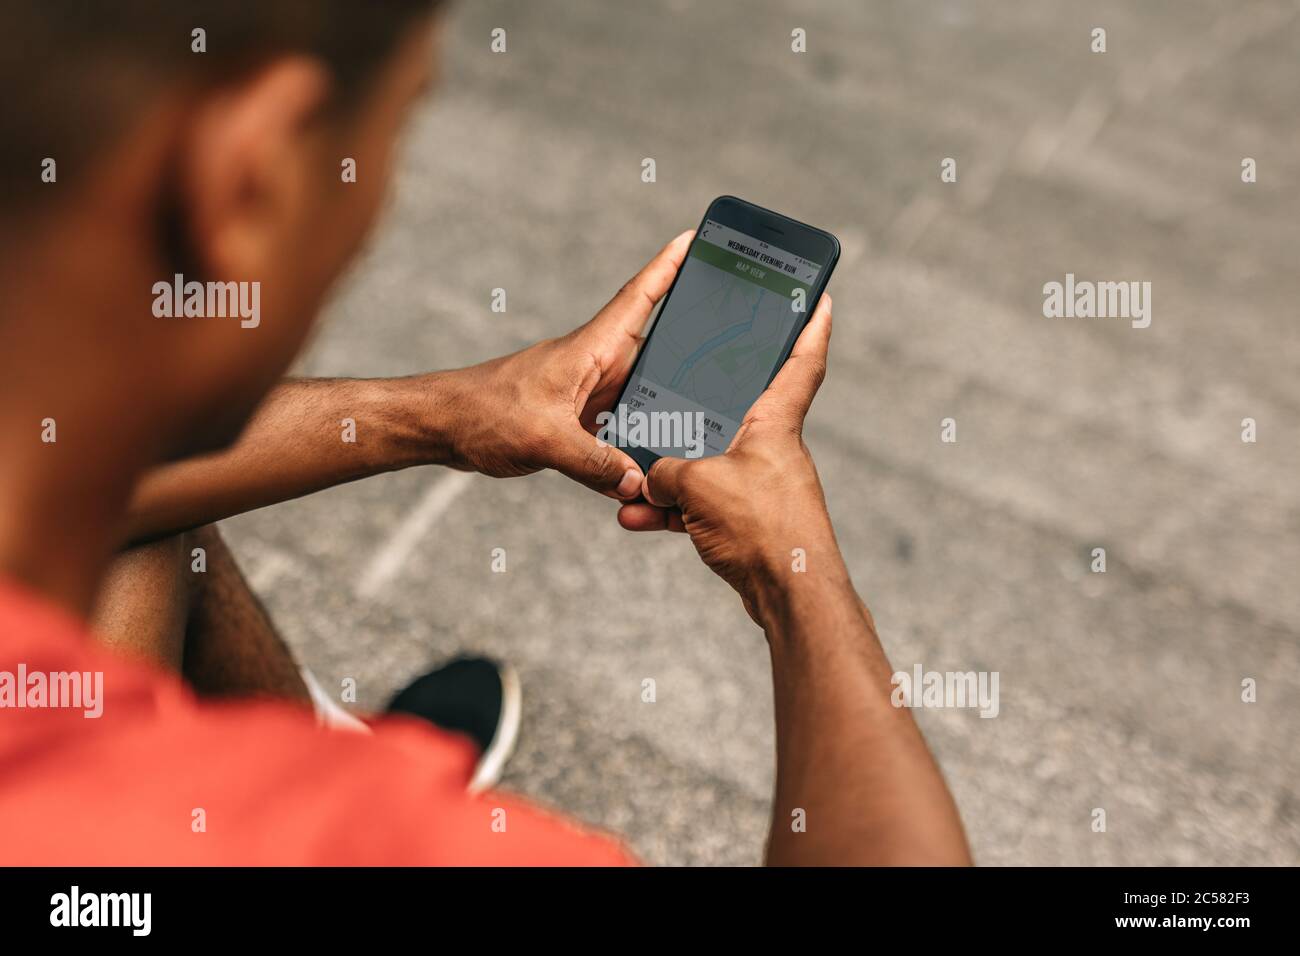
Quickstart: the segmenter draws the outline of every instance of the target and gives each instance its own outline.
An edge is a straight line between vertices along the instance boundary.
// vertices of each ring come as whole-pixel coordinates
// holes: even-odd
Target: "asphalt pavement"
[[[993,720],[968,709],[917,712],[959,803],[978,862],[989,864],[1300,864],[1300,375],[1296,244],[1300,214],[1300,9],[1294,2],[775,2],[473,2],[451,8],[440,90],[420,108],[406,139],[388,216],[332,303],[300,374],[380,376],[467,365],[568,330],[591,316],[670,236],[695,225],[711,198],[729,192],[831,230],[842,239],[830,370],[806,431],[845,555],[897,669],[998,671],[1001,709]],[[681,536],[633,536],[616,526],[614,504],[552,474],[504,481],[426,468],[382,476],[226,522],[235,551],[288,639],[328,687],[355,677],[363,707],[377,707],[412,675],[458,652],[506,656],[525,680],[524,732],[506,786],[622,834],[647,862],[748,865],[760,861],[774,773],[769,661],[763,636]],[[1150,328],[1121,319],[1044,318],[1043,284],[1066,277],[1152,283]],[[491,312],[491,289],[507,289],[508,312]],[[489,51],[493,28],[506,29],[507,53]],[[1107,52],[1091,52],[1093,27],[1106,28]],[[493,548],[506,549],[507,573],[491,571]],[[956,159],[957,182],[940,181],[943,159]],[[793,29],[806,30],[807,53],[791,52]],[[1257,182],[1241,181],[1244,157],[1256,159]],[[942,419],[955,420],[957,442],[940,441]],[[1257,442],[1241,441],[1243,418],[1256,420]],[[1107,549],[1107,572],[1091,572],[1096,547]],[[642,702],[643,679],[656,680],[656,702]],[[645,157],[656,159],[656,182],[641,179]],[[1256,681],[1257,701],[1242,702],[1244,679]]]

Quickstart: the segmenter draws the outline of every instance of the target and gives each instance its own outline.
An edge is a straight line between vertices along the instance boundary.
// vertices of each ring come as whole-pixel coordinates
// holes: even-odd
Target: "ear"
[[[309,129],[329,95],[330,77],[319,61],[304,57],[283,58],[239,82],[198,97],[180,147],[180,187],[184,221],[192,251],[209,275],[234,278],[256,278],[287,239],[310,199]]]

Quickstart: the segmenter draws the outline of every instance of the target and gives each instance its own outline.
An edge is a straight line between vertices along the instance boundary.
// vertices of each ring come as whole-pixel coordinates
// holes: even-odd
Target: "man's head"
[[[0,41],[0,179],[0,282],[6,303],[0,321],[7,348],[0,362],[6,396],[19,393],[53,417],[129,391],[137,400],[119,413],[149,416],[148,423],[121,422],[124,441],[134,425],[149,433],[150,454],[173,455],[229,441],[300,348],[325,293],[361,242],[383,198],[393,147],[405,113],[432,73],[433,0],[120,0],[114,3],[8,0]],[[164,302],[183,317],[159,317],[158,283],[175,287],[177,273],[188,283],[244,283],[245,302],[258,295],[257,327],[236,317],[185,316],[187,301]],[[206,296],[187,305],[203,308],[218,301]]]

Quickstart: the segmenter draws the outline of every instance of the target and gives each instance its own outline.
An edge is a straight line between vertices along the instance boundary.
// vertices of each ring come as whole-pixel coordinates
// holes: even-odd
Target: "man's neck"
[[[130,343],[120,345],[99,331],[112,328],[115,307],[106,282],[95,282],[94,267],[73,271],[47,258],[27,256],[17,248],[0,263],[0,288],[4,289],[5,311],[1,316],[5,346],[0,352],[0,561],[0,575],[27,586],[84,617],[91,610],[100,577],[118,546],[121,515],[137,477],[155,457],[159,428],[146,428],[142,411],[152,403],[140,380],[124,388],[121,372]],[[76,244],[72,236],[61,245]]]
[[[63,433],[53,442],[42,442],[41,417],[15,421],[6,416],[0,423],[0,445],[6,449],[5,466],[0,475],[0,575],[28,587],[69,610],[86,617],[91,610],[100,577],[117,547],[121,513],[133,486],[132,471],[123,460],[109,460],[76,447],[78,436],[65,419]]]

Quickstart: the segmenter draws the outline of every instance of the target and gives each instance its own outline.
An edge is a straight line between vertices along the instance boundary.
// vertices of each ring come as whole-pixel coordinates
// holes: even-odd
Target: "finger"
[[[832,306],[830,296],[824,293],[808,323],[796,341],[789,358],[760,399],[764,414],[776,411],[789,417],[792,423],[801,425],[825,376],[832,322]]]
[[[659,531],[666,530],[669,511],[641,502],[622,505],[618,512],[618,523],[625,529],[631,531]]]
[[[635,340],[639,339],[655,306],[669,290],[688,253],[695,231],[689,230],[672,239],[636,276],[629,280],[593,320],[593,324],[615,330]]]
[[[681,533],[685,532],[684,522],[680,513],[674,509],[659,508],[644,502],[636,502],[622,505],[618,513],[619,524],[628,531],[661,531],[665,530]]]
[[[670,457],[661,457],[655,461],[647,473],[642,488],[642,495],[650,504],[663,508],[680,507],[682,503],[682,492],[681,488],[684,472],[691,464],[682,459]]]
[[[814,355],[825,361],[827,357],[832,329],[832,300],[829,294],[823,293],[808,324],[801,333],[792,349],[791,356]]]
[[[601,441],[587,432],[575,421],[563,431],[562,436],[551,446],[552,468],[594,490],[619,498],[631,498],[640,493],[642,482],[642,473],[636,463],[620,449]]]

